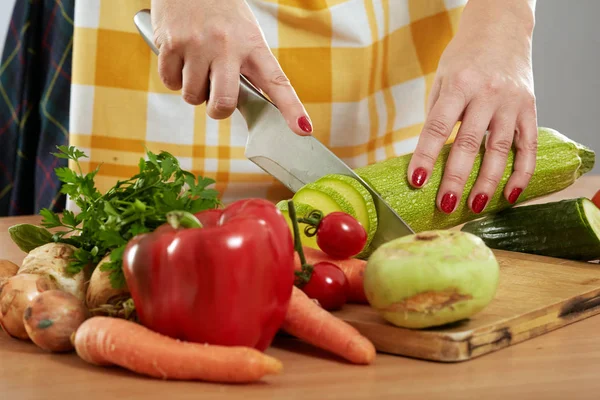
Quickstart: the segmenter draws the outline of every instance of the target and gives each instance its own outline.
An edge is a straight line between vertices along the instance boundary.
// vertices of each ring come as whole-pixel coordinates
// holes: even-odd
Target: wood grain
[[[444,327],[416,330],[397,327],[387,322],[367,305],[349,305],[335,314],[354,326],[372,341],[379,351],[400,355],[445,362],[465,361],[535,337],[596,314],[600,312],[600,266],[592,263],[576,262],[545,257],[502,251],[494,251],[500,265],[500,280],[495,299],[481,312],[468,319]]]

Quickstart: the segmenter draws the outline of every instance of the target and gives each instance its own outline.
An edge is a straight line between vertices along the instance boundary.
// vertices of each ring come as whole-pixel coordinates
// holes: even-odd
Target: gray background
[[[597,19],[600,14],[600,0],[537,0],[536,24],[533,41],[533,56],[535,87],[538,109],[538,125],[555,128],[575,140],[587,145],[600,153],[600,135],[597,128],[600,115],[600,29],[596,28]],[[3,45],[11,10],[15,0],[0,0],[0,50]],[[600,161],[593,170],[600,173]]]

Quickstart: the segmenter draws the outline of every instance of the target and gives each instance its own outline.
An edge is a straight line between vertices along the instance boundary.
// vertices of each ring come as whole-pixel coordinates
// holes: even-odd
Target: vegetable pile
[[[355,329],[329,312],[299,289],[299,278],[308,274],[297,265],[300,238],[289,229],[288,221],[274,204],[262,199],[243,199],[223,207],[216,191],[209,188],[214,181],[181,169],[176,158],[164,151],[157,155],[147,151],[147,158],[139,161],[139,173],[102,194],[95,188],[94,179],[100,167],[90,173],[83,174],[78,161],[86,155],[72,147],[60,147],[55,156],[69,159],[74,169],[59,168],[55,171],[63,183],[62,191],[70,196],[81,210],[77,213],[66,210],[62,215],[43,209],[41,226],[21,224],[8,228],[12,239],[26,254],[20,266],[5,260],[0,262],[0,324],[5,332],[16,339],[30,341],[41,349],[58,353],[74,352],[84,361],[101,366],[116,365],[140,374],[163,379],[188,379],[221,382],[251,382],[282,371],[283,363],[265,353],[278,333],[284,331],[353,363],[370,365],[375,359],[375,346]],[[325,235],[319,232],[319,242],[342,259],[316,264],[316,274],[327,280],[331,271],[321,267],[328,264],[348,288],[348,281],[336,262],[357,262],[364,267],[365,261],[352,259],[366,243],[366,232],[358,222],[346,214],[316,219],[314,214],[310,223],[314,226],[329,226]],[[335,239],[342,232],[356,243],[350,252]],[[344,292],[343,303],[353,300]],[[356,240],[354,232],[365,233]],[[315,278],[308,287],[315,286]]]
[[[499,266],[491,249],[504,249],[588,261],[600,258],[600,192],[592,201],[582,198],[544,204],[514,207],[501,197],[512,167],[513,151],[497,191],[482,214],[473,214],[464,201],[451,216],[437,211],[434,201],[451,144],[445,147],[426,186],[414,190],[405,180],[410,154],[356,170],[417,232],[391,241],[375,249],[370,245],[379,223],[372,195],[353,177],[329,174],[299,189],[292,198],[274,204],[262,199],[242,199],[224,207],[210,180],[181,169],[176,158],[166,152],[150,153],[139,162],[139,173],[102,194],[95,188],[94,179],[100,168],[84,175],[78,161],[86,155],[72,147],[60,147],[56,157],[68,158],[74,169],[59,168],[55,171],[63,183],[62,191],[73,199],[81,211],[58,214],[43,209],[41,226],[22,224],[8,228],[12,239],[27,254],[20,266],[0,260],[0,325],[7,334],[53,352],[75,352],[83,361],[100,366],[118,366],[149,377],[224,382],[252,382],[283,371],[283,363],[266,353],[278,333],[285,332],[354,364],[367,365],[374,363],[377,349],[364,335],[333,313],[353,303],[372,308],[391,324],[410,329],[438,327],[473,317],[493,301],[500,277]],[[518,203],[564,189],[594,166],[594,152],[553,130],[540,127],[537,166],[531,182]],[[465,191],[473,186],[485,150],[482,146]],[[449,230],[464,223],[463,229]]]

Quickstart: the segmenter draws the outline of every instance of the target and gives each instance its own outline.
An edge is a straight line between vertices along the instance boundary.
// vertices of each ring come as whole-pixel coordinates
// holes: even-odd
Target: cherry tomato
[[[367,233],[363,226],[352,216],[343,212],[333,212],[323,217],[318,227],[317,234],[317,244],[320,249],[332,257],[340,259],[345,259],[350,258],[360,253],[363,249],[367,240]]]
[[[326,262],[321,262],[315,264],[309,281],[301,288],[309,298],[316,299],[325,310],[336,310],[341,308],[346,302],[349,289],[349,285],[346,277],[342,270],[334,264]]]
[[[592,198],[592,202],[598,207],[600,208],[600,190],[598,190]]]

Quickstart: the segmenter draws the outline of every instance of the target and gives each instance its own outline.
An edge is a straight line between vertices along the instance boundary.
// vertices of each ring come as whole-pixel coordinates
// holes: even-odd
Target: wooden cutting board
[[[380,352],[444,362],[465,361],[509,346],[543,334],[566,325],[600,313],[600,264],[578,262],[505,251],[494,251],[500,265],[500,282],[495,298],[484,310],[468,319],[443,327],[415,330],[397,327],[387,322],[367,305],[348,304],[335,314],[355,327],[364,335],[369,338]]]

